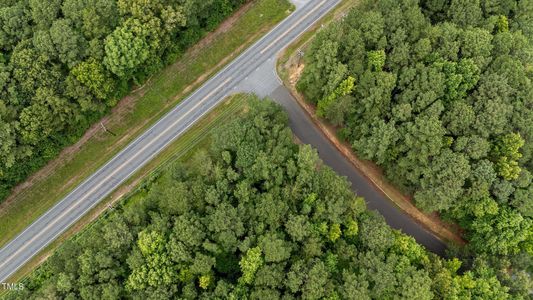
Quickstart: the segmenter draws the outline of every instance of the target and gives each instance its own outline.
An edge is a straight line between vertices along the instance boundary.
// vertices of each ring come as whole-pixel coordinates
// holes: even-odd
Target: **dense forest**
[[[317,114],[339,127],[340,136],[348,141],[360,157],[373,161],[382,167],[387,177],[405,192],[412,195],[417,206],[425,211],[438,211],[446,219],[456,222],[465,229],[470,251],[495,256],[529,257],[530,265],[533,252],[533,81],[533,1],[527,0],[381,0],[364,2],[339,21],[318,33],[305,54],[305,68],[297,86],[317,107]]]
[[[352,193],[348,182],[322,163],[316,152],[309,147],[294,144],[286,115],[281,108],[269,101],[252,100],[240,116],[215,132],[208,147],[201,149],[185,163],[173,163],[137,195],[74,240],[67,241],[29,281],[25,290],[10,295],[17,299],[274,299],[512,299],[524,299],[528,294],[527,277],[523,272],[510,274],[503,261],[499,268],[493,268],[481,258],[463,267],[458,259],[443,259],[427,252],[411,238],[387,226],[379,215],[366,210],[364,200]]]
[[[61,149],[77,140],[90,125],[115,105],[118,100],[130,90],[131,85],[143,82],[149,76],[174,60],[208,31],[213,29],[245,0],[74,0],[1,0],[0,5],[0,200],[6,197],[11,187],[55,157]]]

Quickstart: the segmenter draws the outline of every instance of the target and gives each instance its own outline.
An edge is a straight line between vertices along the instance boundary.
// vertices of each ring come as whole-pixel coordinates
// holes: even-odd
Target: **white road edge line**
[[[213,81],[232,66],[237,63],[237,61],[250,52],[256,46],[269,36],[276,30],[283,25],[295,14],[300,10],[297,9],[293,12],[261,38],[238,56],[226,66],[211,78],[206,81],[206,82],[167,113],[148,129],[136,138],[114,156],[110,160],[100,167],[90,176],[79,184],[79,185],[60,201],[29,225],[25,230],[20,233],[0,250],[6,249],[20,237],[31,228],[31,226],[39,221],[49,214],[54,208],[58,206],[67,198],[74,194],[82,185],[95,177],[99,171],[104,169],[117,158],[132,147],[136,143],[147,133],[154,129],[159,124],[169,115],[176,112],[180,108],[186,104],[190,98],[194,97],[202,88]]]
[[[301,18],[281,35],[279,36],[272,42],[259,53],[263,54],[267,51],[275,44],[281,39],[283,38],[289,33],[297,26],[304,21],[307,17],[313,13],[325,4],[327,0],[324,0],[316,6],[314,8]]]
[[[67,198],[73,194],[86,182],[90,181],[99,171],[103,169],[132,146],[147,133],[152,130],[168,116],[186,104],[186,102],[200,91],[202,87],[210,83],[210,81],[214,80],[234,64],[243,56],[247,54],[255,46],[264,40],[278,28],[288,21],[298,10],[294,10],[289,16],[276,26],[267,34],[260,39],[249,48],[239,55],[239,56],[213,77],[207,81],[193,93],[172,109],[147,130],[133,141],[83,182],[63,199]],[[158,154],[176,138],[180,136],[185,131],[194,125],[197,120],[206,114],[211,110],[207,110],[187,126],[172,139],[163,145],[164,146],[149,156],[149,161]],[[0,250],[5,249],[14,242],[36,223],[43,218],[57,206],[63,202],[63,200],[55,205],[31,224],[22,232],[9,243]],[[112,187],[111,192],[114,190],[140,168],[143,165],[139,165],[124,178]],[[99,202],[98,200],[89,207],[80,215],[73,220],[69,226],[75,223]],[[31,256],[18,265],[16,267],[13,271],[6,275],[5,279],[7,279],[29,260],[33,258],[33,256]],[[65,231],[61,231],[53,236],[52,239],[39,248],[35,253],[38,253],[57,237]],[[289,43],[291,43],[299,37],[321,19],[317,19],[308,26]],[[327,13],[333,9],[338,4],[339,0],[337,0],[335,4],[325,12]],[[277,77],[282,82],[276,70],[275,73]]]
[[[229,77],[196,104],[189,110],[179,118],[174,121],[174,122],[145,145],[136,153],[114,170],[95,186],[85,193],[85,195],[73,203],[57,217],[38,233],[3,261],[0,265],[0,269],[6,264],[10,262],[18,253],[27,248],[29,244],[39,237],[51,227],[61,220],[64,216],[77,207],[79,203],[83,201],[90,196],[93,192],[99,188],[127,165],[141,154],[148,148],[174,127],[178,123],[192,112],[207,99],[217,92],[226,84],[233,79],[233,77]]]

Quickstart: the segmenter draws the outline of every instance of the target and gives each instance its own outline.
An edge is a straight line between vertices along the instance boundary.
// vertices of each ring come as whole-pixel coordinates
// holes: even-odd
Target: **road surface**
[[[318,150],[320,158],[338,174],[346,177],[352,183],[352,189],[366,200],[369,209],[377,210],[385,219],[390,226],[412,236],[429,250],[440,255],[444,255],[446,248],[446,244],[444,243],[411,218],[401,210],[381,192],[358,170],[337,149],[313,122],[306,112],[296,101],[285,87],[280,86],[271,93],[270,97],[283,106],[288,113],[289,117],[290,126],[295,135],[299,138],[301,142],[311,145]]]
[[[152,127],[134,141],[63,199],[33,223],[13,240],[0,250],[0,282],[4,282],[26,262],[49,244],[82,216],[156,155],[220,102],[228,95],[237,91],[237,86],[266,61],[275,59],[277,53],[338,4],[341,0],[296,0],[298,9],[226,67],[166,115]]]
[[[370,208],[377,208],[386,218],[391,225],[413,236],[432,251],[439,252],[443,249],[443,244],[437,239],[400,212],[383,196],[364,180],[328,142],[314,126],[310,125],[310,120],[283,88],[274,72],[275,59],[277,54],[340,2],[340,0],[293,0],[297,6],[297,10],[191,95],[184,100],[171,111],[58,203],[33,223],[0,251],[0,282],[6,282],[9,277],[115,189],[203,116],[229,95],[241,91],[256,91],[264,96],[270,94],[281,103],[288,108],[292,127],[300,138],[318,148],[324,161],[351,181],[359,194],[366,197]]]

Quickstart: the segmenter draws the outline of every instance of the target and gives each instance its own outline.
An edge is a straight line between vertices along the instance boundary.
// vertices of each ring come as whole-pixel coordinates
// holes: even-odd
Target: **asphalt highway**
[[[203,85],[124,149],[10,242],[0,250],[0,282],[6,282],[9,277],[92,208],[149,161],[170,143],[182,134],[197,121],[211,110],[227,96],[243,90],[250,91],[262,85],[261,94],[270,95],[287,109],[294,132],[303,142],[311,144],[318,149],[323,160],[335,170],[348,178],[359,195],[365,197],[370,208],[378,210],[391,226],[400,229],[414,237],[431,251],[441,254],[446,246],[433,235],[400,211],[359,173],[329,142],[313,124],[309,118],[280,83],[275,75],[274,62],[277,54],[339,3],[341,0],[293,0],[299,8],[276,27]],[[272,87],[265,92],[265,86]]]
[[[277,53],[292,42],[302,33],[338,4],[341,0],[309,0],[305,2],[297,1],[298,9],[226,67],[173,109],[148,130],[119,153],[111,160],[27,228],[13,240],[0,250],[0,282],[6,282],[9,277],[41,250],[49,244],[87,212],[162,150],[220,102],[228,95],[236,92],[236,87],[265,62],[274,59]]]

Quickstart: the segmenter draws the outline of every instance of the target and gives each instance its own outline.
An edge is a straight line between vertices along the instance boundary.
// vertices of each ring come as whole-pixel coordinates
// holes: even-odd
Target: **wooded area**
[[[482,258],[462,266],[458,259],[443,259],[427,252],[411,238],[387,226],[379,215],[366,210],[364,199],[353,194],[347,180],[337,175],[320,161],[316,152],[309,147],[294,144],[287,117],[280,107],[267,100],[252,100],[241,116],[213,133],[211,142],[207,149],[201,149],[186,163],[174,163],[124,205],[96,224],[76,239],[67,241],[27,283],[26,290],[14,293],[10,296],[17,299],[116,299],[121,298],[144,299],[372,299],[505,299],[527,297],[527,275],[521,272],[510,274],[502,261],[498,268],[492,268]]]
[[[146,1],[138,0],[6,0],[0,2],[0,201],[6,197],[12,187],[55,157],[66,146],[76,142],[89,126],[105,114],[135,85],[142,83],[152,74],[175,60],[189,47],[214,28],[246,0],[183,0],[179,1],[163,0]]]
[[[317,106],[317,113],[339,127],[340,135],[351,144],[356,153],[362,158],[373,161],[383,168],[388,178],[405,192],[412,195],[417,206],[425,211],[439,211],[444,218],[458,223],[464,230],[469,243],[467,250],[496,257],[522,257],[530,269],[533,252],[533,142],[533,1],[521,0],[422,0],[365,1],[340,21],[319,32],[305,55],[305,68],[297,87]]]

